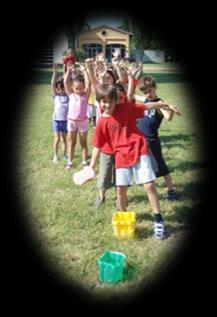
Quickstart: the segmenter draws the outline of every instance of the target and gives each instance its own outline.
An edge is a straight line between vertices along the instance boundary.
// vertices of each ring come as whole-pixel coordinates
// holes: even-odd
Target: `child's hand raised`
[[[105,57],[103,53],[102,52],[98,54],[97,57],[97,61],[102,62],[106,61],[105,60]]]
[[[128,71],[128,75],[133,76],[131,77],[135,77],[136,73],[140,70],[140,67],[136,67],[138,66],[134,63],[131,63],[129,68]]]
[[[92,58],[88,58],[86,59],[85,60],[86,65],[87,64],[91,64],[93,62]]]
[[[120,57],[121,52],[120,49],[121,48],[115,48],[113,52],[112,53],[114,57]]]

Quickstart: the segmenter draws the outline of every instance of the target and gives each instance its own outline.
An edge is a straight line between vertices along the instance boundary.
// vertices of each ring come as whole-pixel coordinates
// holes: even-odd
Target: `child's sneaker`
[[[105,197],[101,199],[99,196],[96,201],[96,207],[101,207],[105,202]]]
[[[58,161],[58,156],[56,155],[54,155],[53,159],[53,163],[57,163]]]
[[[72,169],[73,164],[71,163],[73,162],[68,162],[66,166],[65,167],[66,170],[68,170]]]
[[[63,160],[67,161],[68,159],[66,155],[63,155]]]
[[[164,223],[163,221],[157,222],[155,220],[154,225],[154,235],[156,239],[160,239],[160,240],[164,239],[165,231]]]
[[[173,188],[172,190],[168,190],[167,200],[172,201],[176,201],[177,199],[177,194],[175,190]]]
[[[87,160],[83,160],[82,163],[83,166],[88,166],[88,161]]]

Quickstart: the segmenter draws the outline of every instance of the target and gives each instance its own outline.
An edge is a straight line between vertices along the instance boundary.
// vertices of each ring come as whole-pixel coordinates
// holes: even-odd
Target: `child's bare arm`
[[[127,95],[127,99],[130,101],[132,101],[133,96],[134,92],[134,78],[130,72],[128,74],[128,80]]]
[[[56,84],[57,70],[57,66],[55,63],[53,66],[53,72],[51,80],[51,85],[52,93],[55,94],[56,90]]]
[[[69,95],[73,93],[73,91],[69,77],[70,71],[71,71],[71,67],[69,66],[68,65],[67,70],[64,76],[64,85],[66,93]]]
[[[86,65],[86,69],[91,82],[94,88],[99,84],[98,80],[97,80],[95,75],[94,72],[93,67],[92,69],[91,59],[86,59],[85,63]]]
[[[161,109],[169,111],[171,110],[178,115],[181,115],[181,113],[177,106],[172,105],[165,102],[159,101],[161,102],[149,102],[145,104],[145,107],[147,110],[152,109]]]
[[[89,101],[90,96],[91,92],[91,83],[90,78],[85,65],[80,65],[81,71],[83,72],[85,80],[85,92],[87,97],[87,101]]]
[[[163,115],[164,116],[166,120],[171,121],[174,115],[174,111],[170,109],[170,110],[163,109],[161,108],[160,110]]]
[[[134,97],[136,101],[136,102],[143,103],[144,103],[144,96],[136,95],[135,93]]]
[[[144,63],[140,62],[139,63],[136,74],[135,75],[135,79],[137,79],[138,80],[143,71],[143,64]]]
[[[127,72],[123,70],[120,66],[119,62],[117,62],[116,67],[117,74],[119,79],[121,83],[124,83],[124,80],[127,79]]]
[[[134,81],[136,74],[138,71],[138,67],[135,66],[137,65],[131,64],[128,71],[128,87],[127,96],[129,101],[131,101],[133,97],[135,89],[134,85]]]
[[[93,148],[92,155],[90,163],[90,168],[91,166],[94,170],[100,153],[100,148],[94,147]]]

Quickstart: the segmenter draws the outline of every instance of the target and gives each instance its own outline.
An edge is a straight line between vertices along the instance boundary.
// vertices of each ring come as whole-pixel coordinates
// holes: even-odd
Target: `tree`
[[[124,30],[132,33],[132,36],[130,45],[131,51],[131,55],[133,54],[134,55],[136,60],[143,61],[144,51],[144,49],[159,49],[163,48],[163,43],[161,39],[160,38],[161,35],[159,30],[154,29],[151,25],[146,23],[146,25],[144,22],[132,17],[133,18],[125,19],[120,27],[120,28]]]
[[[77,46],[78,34],[84,31],[89,30],[90,30],[90,27],[83,17],[82,17],[75,19],[73,23],[65,26],[65,30],[67,38],[68,38],[69,46],[70,47],[75,50],[75,49]]]

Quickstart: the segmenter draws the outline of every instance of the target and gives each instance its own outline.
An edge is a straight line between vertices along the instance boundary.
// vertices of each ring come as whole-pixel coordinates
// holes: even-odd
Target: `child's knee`
[[[55,136],[54,141],[57,145],[60,141],[60,137],[59,136]]]
[[[68,146],[74,148],[76,145],[76,140],[69,140],[68,142]]]
[[[82,148],[82,149],[86,149],[87,147],[87,142],[85,141],[81,141],[80,144]]]
[[[155,191],[155,187],[154,182],[151,182],[144,184],[144,187],[147,192],[151,192]]]

